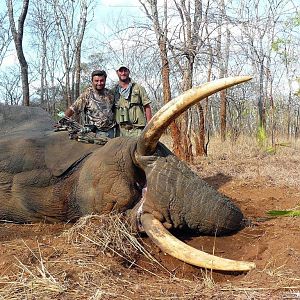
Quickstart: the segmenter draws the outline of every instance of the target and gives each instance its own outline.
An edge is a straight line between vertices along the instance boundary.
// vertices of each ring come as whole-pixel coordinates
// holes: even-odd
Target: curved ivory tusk
[[[231,271],[248,271],[256,267],[254,263],[243,261],[238,261],[222,258],[212,255],[208,254],[204,252],[194,248],[186,244],[179,240],[168,232],[162,224],[155,218],[150,214],[148,213],[141,216],[141,221],[144,229],[147,234],[160,249],[172,256],[176,258],[192,265],[204,268],[216,270]]]
[[[202,86],[193,88],[187,91],[181,95],[172,100],[163,106],[153,117],[147,125],[140,137],[137,144],[137,150],[138,154],[143,155],[150,155],[154,152],[160,137],[164,131],[169,125],[173,121],[181,114],[194,104],[221,90],[228,88],[237,84],[245,82],[253,78],[249,76],[239,76],[237,77],[225,78],[203,84]]]

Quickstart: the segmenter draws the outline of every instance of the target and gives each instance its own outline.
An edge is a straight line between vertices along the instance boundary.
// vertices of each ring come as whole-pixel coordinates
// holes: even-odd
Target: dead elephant
[[[46,112],[39,108],[0,106],[0,219],[15,222],[33,222],[46,221],[50,222],[73,221],[84,215],[92,213],[107,213],[113,210],[123,212],[130,210],[132,219],[138,220],[145,231],[162,250],[179,259],[197,266],[219,270],[247,271],[255,267],[253,263],[229,260],[204,253],[183,243],[170,234],[166,228],[189,228],[203,234],[224,234],[240,229],[243,215],[239,208],[226,197],[216,191],[190,170],[188,166],[171,153],[159,140],[163,132],[174,119],[195,103],[218,91],[251,79],[248,77],[238,77],[218,80],[190,90],[165,105],[152,119],[138,139],[118,138],[111,140],[104,146],[80,143],[68,139],[67,132],[52,132],[53,122]],[[147,192],[142,196],[142,187],[147,184]]]

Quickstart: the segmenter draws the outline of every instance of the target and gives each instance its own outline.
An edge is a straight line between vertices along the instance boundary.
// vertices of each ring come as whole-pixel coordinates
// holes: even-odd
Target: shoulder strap
[[[133,89],[136,84],[136,83],[133,82],[130,90],[129,97],[130,103],[131,101],[131,97]]]

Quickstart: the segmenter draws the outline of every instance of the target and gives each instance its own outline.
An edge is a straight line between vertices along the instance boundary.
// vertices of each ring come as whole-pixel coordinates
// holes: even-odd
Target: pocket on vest
[[[145,126],[146,122],[143,110],[142,109],[139,105],[133,105],[129,110],[129,116],[132,123],[133,124],[135,124],[139,126]]]

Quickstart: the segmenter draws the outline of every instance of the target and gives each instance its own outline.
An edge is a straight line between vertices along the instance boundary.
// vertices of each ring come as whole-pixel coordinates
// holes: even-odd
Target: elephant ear
[[[92,150],[100,147],[98,145],[86,144],[77,142],[69,139],[67,132],[53,132],[53,126],[55,123],[47,112],[41,108],[37,107],[11,106],[0,104],[0,168],[16,173],[37,168],[47,168],[55,176],[60,176],[71,167],[75,165],[85,157],[94,151]]]
[[[48,138],[45,142],[45,162],[47,167],[51,172],[55,176],[60,176],[69,169],[73,167],[90,154],[96,149],[100,147],[99,145],[81,143],[73,140],[70,140],[66,132],[54,132],[49,134]]]

